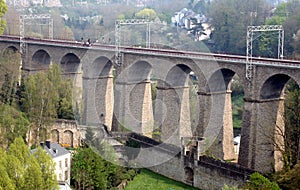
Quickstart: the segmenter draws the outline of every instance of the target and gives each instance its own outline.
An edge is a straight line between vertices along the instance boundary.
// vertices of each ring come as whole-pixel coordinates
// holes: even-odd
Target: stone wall
[[[227,162],[204,156],[200,156],[198,160],[196,155],[187,155],[178,148],[172,145],[160,143],[152,139],[136,134],[127,134],[127,137],[137,141],[141,144],[141,148],[139,156],[135,161],[139,161],[141,165],[149,165],[148,169],[172,179],[173,179],[204,190],[221,189],[226,184],[230,186],[235,186],[239,187],[243,186],[245,182],[254,171],[255,170],[248,169],[234,163]]]

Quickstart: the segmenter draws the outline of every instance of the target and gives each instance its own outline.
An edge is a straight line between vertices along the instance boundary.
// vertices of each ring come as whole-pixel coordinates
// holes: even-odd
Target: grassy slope
[[[126,190],[200,190],[198,189],[173,180],[145,169],[142,169],[140,174],[139,174],[135,177],[133,181],[129,182],[129,183],[125,189]]]

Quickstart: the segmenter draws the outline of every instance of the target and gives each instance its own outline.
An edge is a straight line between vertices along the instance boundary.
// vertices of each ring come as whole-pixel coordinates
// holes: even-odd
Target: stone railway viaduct
[[[80,43],[54,40],[27,39],[26,40],[26,53],[23,58],[22,67],[23,72],[30,74],[40,70],[46,69],[52,64],[60,64],[65,75],[71,77],[74,81],[76,92],[74,92],[75,101],[83,105],[82,124],[92,126],[106,125],[110,131],[117,131],[121,126],[140,134],[151,137],[154,129],[159,130],[160,140],[167,143],[181,146],[181,138],[203,137],[203,151],[222,159],[226,160],[234,158],[231,98],[230,86],[234,75],[238,76],[244,87],[244,104],[241,140],[238,163],[242,166],[266,173],[274,169],[279,170],[282,165],[280,152],[273,142],[283,143],[282,137],[275,132],[279,129],[284,129],[284,123],[282,118],[284,98],[284,88],[290,78],[300,85],[300,65],[298,61],[255,58],[252,62],[253,67],[252,80],[246,79],[246,58],[241,56],[212,54],[172,50],[120,47],[122,65],[115,64],[115,47],[106,45],[94,45],[90,47],[83,47]],[[19,50],[20,46],[19,38],[2,36],[0,46],[2,53],[8,49]],[[192,71],[196,79],[197,93],[196,103],[189,100],[190,94],[190,75]],[[156,98],[152,98],[151,91],[154,87],[153,83],[156,83]],[[197,117],[191,117],[191,112]]]

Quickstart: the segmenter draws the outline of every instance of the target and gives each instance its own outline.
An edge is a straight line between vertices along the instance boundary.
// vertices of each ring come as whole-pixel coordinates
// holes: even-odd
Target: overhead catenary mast
[[[254,41],[253,37],[255,32],[269,32],[278,31],[278,54],[277,58],[279,59],[283,59],[283,55],[284,39],[284,31],[282,25],[263,25],[261,26],[248,26],[247,31],[247,37],[246,44],[247,42],[246,49],[246,78],[250,81],[252,80],[253,76],[253,68],[252,59],[253,41]]]

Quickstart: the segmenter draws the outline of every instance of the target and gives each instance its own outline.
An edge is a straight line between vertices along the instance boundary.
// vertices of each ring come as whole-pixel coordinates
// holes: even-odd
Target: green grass
[[[146,169],[142,169],[140,174],[139,174],[126,186],[125,190],[200,190],[192,187],[179,182],[155,173],[151,171]]]

